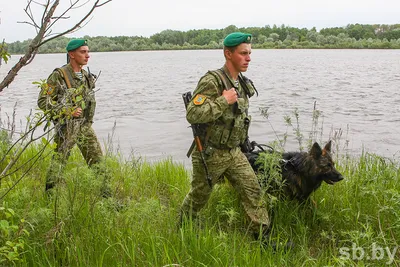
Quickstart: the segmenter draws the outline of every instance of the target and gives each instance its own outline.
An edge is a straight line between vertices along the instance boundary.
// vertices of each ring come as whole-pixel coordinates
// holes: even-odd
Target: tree
[[[227,27],[223,29],[223,36],[226,36],[231,33],[239,31],[238,30],[238,28],[234,25],[231,25],[227,26]]]
[[[326,42],[329,44],[334,45],[338,43],[339,42],[339,38],[336,36],[330,35],[326,37]]]
[[[370,25],[354,24],[356,25],[351,24],[346,27],[347,29],[347,33],[348,33],[350,37],[355,38],[356,40],[372,38],[373,37],[375,37],[375,32],[374,28]]]
[[[266,42],[267,42],[267,37],[264,35],[260,34],[257,39],[258,39],[257,42],[257,43],[262,44]]]
[[[314,43],[317,42],[317,37],[319,34],[315,31],[309,31],[306,35],[306,40],[308,40],[314,42]]]
[[[183,45],[183,44],[185,41],[183,35],[183,33],[184,32],[167,29],[150,37],[154,42],[161,45],[161,44],[165,43],[177,45]]]
[[[285,40],[292,41],[299,41],[299,36],[294,32],[288,32],[286,36]]]
[[[389,40],[396,40],[400,38],[400,29],[395,29],[390,31],[382,33],[380,36],[381,39],[385,38]]]
[[[55,13],[60,2],[60,0],[27,0],[27,5],[24,10],[30,21],[21,22],[32,26],[36,29],[37,34],[30,42],[24,56],[20,58],[19,62],[14,65],[0,84],[0,92],[12,82],[21,68],[31,63],[37,53],[39,48],[46,43],[57,38],[76,31],[85,26],[94,10],[113,0],[70,0],[69,6],[60,12]],[[68,15],[71,10],[82,7],[89,4],[91,4],[90,8],[86,15],[75,24],[74,26],[59,33],[52,33],[53,26],[62,19],[69,19]],[[43,9],[41,16],[35,17],[32,11],[32,4],[40,5]]]
[[[279,39],[279,34],[275,33],[271,33],[269,36],[269,39],[270,37],[273,41],[274,42],[278,41]]]
[[[347,32],[345,28],[341,27],[335,27],[331,28],[324,28],[320,30],[320,34],[325,36],[332,35],[336,36],[342,33],[346,34]]]

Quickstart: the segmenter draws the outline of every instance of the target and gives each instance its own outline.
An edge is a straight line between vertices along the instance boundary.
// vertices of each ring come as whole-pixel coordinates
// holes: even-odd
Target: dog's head
[[[331,156],[331,141],[329,141],[322,150],[321,146],[316,142],[314,143],[309,153],[315,163],[313,167],[313,172],[317,177],[317,179],[322,180],[331,185],[332,185],[344,179],[340,172],[335,169],[334,163]]]

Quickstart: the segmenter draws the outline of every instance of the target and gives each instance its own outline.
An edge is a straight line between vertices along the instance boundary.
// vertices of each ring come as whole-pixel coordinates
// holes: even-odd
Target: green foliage
[[[163,50],[198,49],[218,49],[222,48],[223,38],[228,34],[237,31],[247,32],[253,34],[253,48],[261,48],[265,49],[274,48],[284,49],[317,48],[344,48],[359,49],[363,48],[372,49],[400,49],[400,24],[388,25],[350,24],[344,27],[340,27],[324,28],[317,32],[314,26],[312,29],[291,27],[283,24],[281,26],[249,27],[238,28],[236,25],[230,25],[222,29],[204,29],[198,30],[180,31],[168,29],[155,34],[149,37],[135,36],[121,36],[111,37],[99,36],[95,37],[85,36],[82,38],[88,39],[91,52],[124,51]],[[66,53],[65,47],[70,39],[63,36],[44,44],[39,49],[39,53]],[[29,44],[30,40],[26,40],[22,42],[18,41],[6,45],[9,53],[16,54],[20,54],[24,53]],[[386,42],[382,42],[385,38]]]
[[[0,44],[0,65],[1,67],[1,62],[3,59],[5,63],[7,63],[9,58],[10,58],[10,53],[9,55],[7,47],[3,40],[3,42],[4,43]]]
[[[3,129],[0,129],[0,159],[4,156],[6,152],[9,148],[11,145],[11,140],[9,135],[7,131]]]
[[[265,154],[259,158],[269,176],[268,183],[263,184],[263,189],[275,192],[265,195],[264,202],[271,214],[272,225],[271,240],[278,243],[293,240],[296,245],[293,250],[286,252],[280,248],[275,251],[267,247],[263,247],[248,234],[248,221],[239,200],[240,196],[228,182],[216,184],[206,207],[201,211],[196,221],[185,222],[181,228],[177,227],[180,206],[190,187],[190,171],[169,158],[152,164],[133,157],[127,160],[110,152],[98,168],[88,168],[77,148],[73,149],[64,173],[64,177],[50,197],[44,193],[45,176],[52,154],[52,148],[47,146],[47,140],[41,138],[41,142],[32,144],[21,156],[21,162],[28,161],[44,149],[40,163],[27,173],[23,183],[19,184],[2,199],[7,204],[0,212],[1,243],[0,252],[5,265],[34,266],[170,266],[174,265],[191,266],[349,266],[382,266],[388,263],[400,265],[397,253],[392,261],[387,252],[380,259],[371,259],[371,247],[378,246],[393,251],[398,248],[397,238],[400,234],[399,212],[400,208],[400,173],[399,162],[364,152],[359,158],[343,157],[336,160],[336,167],[346,179],[333,186],[323,184],[311,197],[311,201],[303,204],[277,198],[283,185],[280,175],[279,153]],[[28,170],[25,166],[1,181],[0,196]],[[286,117],[288,131],[300,132],[300,113],[297,109]],[[323,130],[318,127],[322,114],[314,105],[310,137],[315,138]],[[105,172],[111,177],[112,198],[101,198],[102,177]],[[346,257],[342,250],[354,246],[361,247],[367,253],[364,258]],[[274,147],[277,152],[282,152],[283,148],[277,142]],[[268,109],[262,109],[262,115],[268,119]],[[23,215],[24,221],[15,215]],[[28,236],[27,225],[31,229]]]
[[[261,153],[256,162],[257,164],[261,164],[261,168],[264,169],[262,173],[258,175],[262,187],[265,192],[268,192],[267,196],[269,199],[268,204],[269,202],[272,209],[276,205],[279,197],[282,196],[285,183],[282,179],[281,162],[281,154],[276,146],[273,153]]]
[[[43,93],[47,95],[48,106],[49,105],[56,107],[56,108],[49,110],[44,110],[44,115],[48,117],[47,123],[47,127],[50,127],[50,122],[55,120],[59,120],[62,125],[64,120],[72,118],[72,114],[76,108],[81,107],[79,108],[85,109],[86,104],[85,100],[87,96],[86,97],[84,87],[83,85],[77,88],[68,88],[64,95],[64,99],[61,99],[62,105],[51,98],[50,93],[54,89],[48,85],[46,79],[40,79],[42,80],[33,82],[37,87],[41,89],[41,93]]]
[[[15,213],[13,209],[0,206],[0,265],[20,262],[24,262],[22,254],[25,251],[26,237],[29,236],[29,232],[25,228],[26,223],[24,219],[17,220]]]
[[[271,127],[277,140],[269,143],[276,150],[281,152],[285,151],[285,147],[288,141],[288,137],[292,135],[298,144],[298,149],[301,151],[307,150],[311,148],[314,142],[319,142],[322,146],[323,140],[323,114],[321,110],[317,109],[317,104],[315,101],[314,104],[311,120],[311,127],[310,131],[305,131],[301,128],[300,111],[296,106],[291,113],[284,115],[283,119],[286,126],[285,132],[281,133],[276,132],[270,120],[268,111],[268,107],[264,108],[260,108],[260,114],[267,120]],[[337,145],[337,150],[339,150],[340,137],[342,137],[342,133],[341,129],[333,132],[332,128],[331,130],[329,139],[332,139]],[[346,139],[346,145],[348,145],[347,141]],[[309,138],[305,138],[306,135]],[[345,149],[346,147],[342,148]]]
[[[2,170],[4,169],[6,165],[6,161],[7,153],[12,144],[11,139],[8,132],[6,130],[0,129],[0,170]],[[1,183],[1,178],[0,181]]]
[[[286,253],[282,250],[275,251],[262,247],[247,234],[247,221],[237,193],[228,182],[216,185],[207,206],[202,211],[199,216],[200,224],[189,223],[177,229],[179,207],[189,189],[190,171],[169,159],[151,164],[135,158],[125,160],[116,156],[109,156],[104,162],[104,166],[111,175],[111,184],[114,192],[112,198],[104,199],[99,196],[101,181],[93,170],[87,167],[78,150],[74,149],[65,170],[65,179],[56,189],[52,197],[47,197],[44,192],[45,174],[52,154],[47,152],[38,166],[28,174],[25,180],[4,198],[8,205],[2,212],[12,209],[16,213],[7,219],[8,238],[14,245],[20,243],[24,245],[17,247],[19,261],[13,261],[23,266],[166,266],[174,264],[186,266],[272,266],[277,265],[288,266],[383,265],[390,260],[387,256],[380,260],[344,258],[340,251],[342,247],[350,247],[354,244],[368,250],[373,242],[382,247],[389,247],[392,251],[397,245],[396,237],[400,235],[399,211],[400,207],[399,164],[375,155],[364,154],[359,158],[346,158],[337,162],[337,168],[343,173],[345,180],[333,186],[324,185],[311,196],[316,206],[308,204],[302,205],[288,201],[279,201],[267,195],[265,201],[271,211],[273,224],[271,238],[278,243],[291,239],[296,243],[295,249]],[[279,180],[278,156],[263,159],[271,174]],[[26,229],[26,222],[22,223],[15,214],[23,214],[33,232],[18,235],[18,229]],[[28,159],[43,146],[38,144],[25,151],[23,158]],[[9,252],[15,251],[7,244],[2,242]],[[395,258],[393,263],[400,264],[399,259]],[[17,179],[18,175],[6,179]],[[7,188],[1,187],[0,194]]]

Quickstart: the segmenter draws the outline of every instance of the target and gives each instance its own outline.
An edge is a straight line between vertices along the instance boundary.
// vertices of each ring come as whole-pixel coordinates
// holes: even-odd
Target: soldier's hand
[[[228,90],[224,90],[222,93],[222,94],[225,98],[227,101],[229,105],[236,103],[238,98],[237,93],[235,89],[235,88],[232,87],[232,88]]]
[[[74,117],[78,117],[81,116],[82,112],[82,108],[78,108],[80,107],[77,108],[73,111],[71,115]]]

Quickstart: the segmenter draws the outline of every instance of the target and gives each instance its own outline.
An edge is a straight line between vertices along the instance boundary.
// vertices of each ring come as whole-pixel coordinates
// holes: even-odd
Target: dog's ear
[[[325,150],[330,153],[331,151],[331,140],[325,145],[324,150]]]
[[[318,159],[322,154],[322,150],[318,143],[316,142],[315,142],[312,147],[309,153],[310,153],[310,154],[313,158]]]

